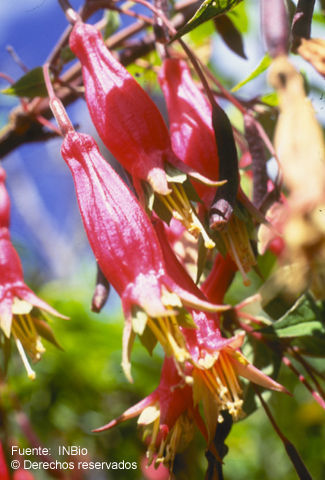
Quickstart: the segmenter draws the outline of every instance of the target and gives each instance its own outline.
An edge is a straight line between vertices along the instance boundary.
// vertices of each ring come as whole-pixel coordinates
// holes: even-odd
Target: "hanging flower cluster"
[[[95,142],[89,135],[77,133],[72,126],[61,103],[56,97],[45,69],[52,110],[64,137],[61,153],[72,174],[83,223],[91,246],[100,269],[121,297],[125,317],[122,363],[126,376],[131,380],[130,354],[135,334],[139,335],[150,352],[158,341],[162,345],[166,356],[159,386],[151,395],[101,430],[110,428],[124,419],[140,414],[139,424],[145,426],[145,435],[150,437],[147,453],[149,464],[154,460],[156,465],[163,462],[171,467],[177,451],[190,439],[193,422],[197,424],[206,439],[208,447],[212,444],[217,423],[223,421],[222,412],[228,411],[235,421],[242,417],[242,389],[238,375],[242,376],[264,387],[279,391],[286,391],[283,387],[250,364],[240,351],[244,338],[244,333],[231,338],[222,338],[217,312],[227,311],[230,307],[223,304],[223,297],[238,267],[228,255],[224,260],[217,254],[215,261],[221,268],[205,281],[211,286],[200,289],[179,262],[169,244],[165,226],[153,211],[148,213],[128,187],[101,155]],[[169,207],[175,218],[188,227],[185,217],[192,219],[189,232],[193,234],[193,222],[204,222],[205,213],[213,199],[218,181],[218,153],[214,134],[211,124],[211,108],[191,79],[189,71],[183,62],[168,60],[164,64],[161,76],[169,87],[163,89],[174,101],[167,102],[171,119],[171,134],[167,129],[157,108],[149,97],[107,49],[101,36],[94,27],[77,21],[70,36],[70,47],[81,61],[87,104],[95,126],[105,144],[132,176],[140,201],[144,201],[142,186],[146,181],[165,205]],[[198,193],[202,197],[204,210],[200,213],[187,198],[184,186],[184,174],[195,169],[199,171],[192,176],[202,181],[202,174],[213,179],[205,184],[194,183]],[[242,251],[246,248],[251,252],[248,235],[238,238]],[[200,135],[205,139],[205,160],[202,166],[198,159],[201,155]],[[247,232],[238,219],[230,223],[230,229]],[[236,254],[237,250],[229,248],[229,253],[241,266],[243,261]],[[168,165],[179,169],[173,179],[168,172]],[[206,248],[208,239],[206,230],[199,228]],[[180,215],[179,204],[187,211],[186,216]],[[204,420],[198,410],[201,404],[204,411]],[[233,237],[231,233],[225,233],[225,239]],[[195,105],[195,94],[200,104]],[[175,74],[179,76],[178,81],[174,81]]]
[[[51,82],[48,64],[43,69],[50,107],[63,137],[61,155],[71,173],[83,225],[98,267],[99,285],[93,298],[92,309],[98,312],[105,302],[111,285],[120,297],[124,316],[121,363],[126,378],[132,383],[131,354],[136,335],[151,355],[157,344],[162,347],[164,356],[159,383],[155,390],[115,419],[93,431],[102,432],[136,416],[147,446],[146,465],[156,468],[163,463],[172,474],[175,457],[191,440],[196,426],[201,433],[213,462],[222,463],[222,449],[217,438],[221,423],[226,422],[225,430],[252,410],[244,403],[249,395],[257,395],[275,426],[258,387],[288,394],[285,387],[276,381],[280,360],[296,372],[288,357],[290,355],[307,370],[317,387],[312,388],[301,374],[296,373],[325,410],[325,402],[317,371],[301,355],[310,354],[308,342],[315,331],[300,320],[306,310],[317,318],[315,329],[324,336],[323,318],[325,293],[325,231],[323,219],[325,200],[325,150],[324,141],[310,104],[306,102],[302,78],[287,59],[288,41],[287,14],[282,0],[260,0],[265,41],[272,59],[269,79],[278,94],[280,112],[275,131],[275,150],[255,117],[257,112],[245,107],[215,80],[221,93],[243,113],[243,132],[233,127],[195,54],[181,41],[188,58],[168,44],[158,49],[162,58],[157,79],[167,106],[168,126],[151,98],[108,48],[96,27],[86,23],[62,0],[72,24],[69,40],[70,49],[80,62],[84,96],[94,127],[106,147],[127,173],[125,182],[102,155],[96,142],[90,135],[76,131],[55,88]],[[21,262],[9,238],[10,202],[5,183],[6,173],[0,166],[0,341],[5,353],[13,338],[30,379],[36,377],[28,359],[36,363],[45,351],[41,337],[57,345],[45,315],[66,318],[36,296],[24,282]],[[266,169],[265,144],[278,162],[278,178],[271,182]],[[164,34],[155,32],[157,42],[165,43],[170,25],[164,14],[158,15],[161,5],[153,11]],[[293,447],[276,427],[297,472],[305,471]],[[6,461],[0,444],[0,472],[9,479]],[[266,252],[275,254],[266,266],[260,269],[260,258]],[[273,8],[277,13],[280,28],[274,29],[269,20]],[[252,280],[262,285],[258,291],[247,293]],[[313,182],[306,180],[305,163],[307,156]],[[238,297],[232,290],[233,281],[245,292]],[[272,377],[261,371],[272,362],[274,369]],[[274,276],[270,273],[277,258],[281,267]],[[300,117],[307,122],[310,135],[306,136]],[[253,190],[242,188],[241,174]],[[273,360],[264,362],[258,350]],[[271,277],[264,282],[265,269]],[[197,81],[189,59],[201,82]],[[286,188],[281,192],[281,180]],[[48,126],[47,120],[37,117]]]

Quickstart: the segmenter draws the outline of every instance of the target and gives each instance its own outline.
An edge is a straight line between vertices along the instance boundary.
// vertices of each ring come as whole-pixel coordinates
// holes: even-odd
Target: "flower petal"
[[[288,390],[280,384],[268,376],[248,362],[242,354],[240,354],[240,357],[236,356],[231,356],[231,361],[237,373],[238,374],[252,382],[257,384],[265,388],[289,394]]]

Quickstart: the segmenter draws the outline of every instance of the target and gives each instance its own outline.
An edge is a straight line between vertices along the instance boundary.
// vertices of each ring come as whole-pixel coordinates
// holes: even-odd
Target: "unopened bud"
[[[97,276],[95,290],[92,298],[91,309],[94,312],[99,313],[106,303],[110,292],[110,284],[107,280],[99,266],[97,264]]]
[[[261,24],[265,45],[270,56],[274,58],[280,55],[287,54],[289,42],[289,28],[287,11],[283,0],[261,0]]]

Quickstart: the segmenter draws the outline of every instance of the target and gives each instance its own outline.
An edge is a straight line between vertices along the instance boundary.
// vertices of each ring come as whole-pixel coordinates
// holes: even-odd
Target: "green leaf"
[[[276,92],[272,92],[274,93],[265,94],[265,95],[261,97],[261,101],[266,104],[272,107],[274,107],[278,106],[279,102],[279,100],[278,96]]]
[[[198,26],[207,21],[230,10],[243,0],[205,0],[196,12],[193,17],[189,20],[185,26],[178,31],[171,41],[173,41],[178,38],[191,31]]]
[[[313,21],[315,21],[316,22],[324,25],[325,23],[325,15],[321,13],[316,12],[313,16]]]
[[[261,333],[275,335],[281,338],[293,338],[307,336],[325,335],[325,326],[322,320],[324,312],[318,307],[316,303],[310,295],[306,294],[299,298],[298,300],[291,309],[271,326],[261,330]]]
[[[296,294],[289,291],[286,285],[290,285],[290,283],[295,276],[299,274],[294,265],[279,266],[270,277],[264,282],[259,291],[263,310],[267,312],[269,316],[275,319],[279,319],[285,315],[287,311],[289,311],[297,301],[301,294]]]
[[[247,15],[246,9],[245,2],[241,2],[241,3],[237,5],[235,9],[230,11],[227,15],[231,20],[234,24],[237,29],[242,33],[247,33],[249,30],[249,19]]]
[[[212,239],[215,243],[216,244],[216,248],[220,254],[224,257],[227,255],[227,249],[225,244],[221,235],[218,231],[215,230],[210,232],[210,235]]]
[[[156,51],[154,51],[149,54],[143,57],[143,64],[139,65],[138,63],[132,63],[127,66],[128,71],[144,89],[152,93],[156,92],[160,94],[162,93],[159,89],[157,79],[157,75],[154,66],[160,66],[161,62],[159,57]]]
[[[210,38],[215,32],[215,28],[213,20],[210,20],[200,25],[193,30],[188,34],[189,44],[193,46],[194,50],[195,48],[200,49],[206,42],[210,43]]]
[[[20,97],[26,97],[30,98],[39,97],[47,97],[48,95],[44,80],[43,75],[42,67],[37,67],[30,71],[22,77],[16,82],[12,85],[6,89],[2,90],[1,93],[8,95],[12,95]]]
[[[105,40],[108,38],[119,28],[120,24],[120,15],[118,12],[111,10],[106,10],[104,16],[106,20],[106,24],[103,32],[103,36]]]
[[[237,91],[246,84],[248,83],[257,77],[267,69],[271,63],[271,57],[267,54],[266,54],[258,65],[253,71],[250,75],[236,85],[231,89],[232,93]]]
[[[155,212],[159,217],[161,219],[169,225],[170,222],[172,218],[172,214],[171,213],[157,194],[154,197],[153,209]]]
[[[3,362],[1,362],[1,371],[0,369],[1,374],[7,374],[9,362],[11,355],[11,339],[6,337],[3,333],[2,331],[0,334],[0,351],[2,352]],[[3,372],[2,370],[3,367]]]
[[[187,196],[189,200],[195,202],[202,203],[202,201],[196,191],[191,182],[188,176],[183,184],[183,187]]]
[[[273,350],[266,348],[264,344],[252,338],[247,337],[242,349],[244,354],[249,360],[251,363],[265,374],[276,380],[277,380],[279,374],[281,363],[281,356]],[[258,406],[256,399],[256,395],[255,390],[251,382],[245,384],[243,409],[247,416],[253,413]]]
[[[325,334],[319,334],[311,336],[304,336],[296,338],[291,344],[298,347],[300,351],[303,355],[307,355],[316,357],[320,357],[325,358]]]
[[[155,195],[153,190],[149,183],[145,182],[142,182],[142,185],[145,197],[145,201],[146,209],[149,211],[147,212],[152,212],[154,204]]]
[[[204,240],[202,236],[203,235],[200,235],[198,241],[198,254],[197,267],[197,271],[195,283],[198,284],[200,280],[202,273],[203,273],[207,258],[207,250],[204,244]]]
[[[55,346],[61,350],[63,350],[59,343],[57,341],[51,328],[47,322],[41,319],[33,317],[33,321],[35,325],[37,331],[41,337],[42,337]]]
[[[147,350],[150,355],[152,355],[154,349],[157,343],[157,339],[152,332],[150,328],[146,327],[144,330],[143,334],[139,337],[140,341],[142,344]]]
[[[181,309],[176,318],[177,318],[177,322],[181,327],[190,328],[197,328],[197,326],[194,321],[192,317],[188,312],[183,309]]]
[[[69,62],[76,58],[75,54],[72,51],[68,45],[65,46],[65,47],[61,49],[60,54],[60,58],[64,64]]]
[[[243,40],[241,34],[235,26],[229,16],[223,15],[225,16],[216,17],[214,20],[215,27],[225,43],[233,52],[245,59],[248,59],[245,53],[244,48]]]

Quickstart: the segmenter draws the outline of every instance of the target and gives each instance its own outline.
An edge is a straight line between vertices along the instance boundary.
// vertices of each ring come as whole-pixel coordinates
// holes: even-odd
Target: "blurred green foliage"
[[[85,270],[71,285],[48,284],[40,294],[60,311],[69,316],[70,320],[53,319],[51,325],[63,349],[59,350],[48,343],[42,361],[34,367],[38,375],[34,382],[29,381],[17,355],[13,358],[9,370],[9,389],[15,392],[22,411],[26,413],[42,445],[51,449],[54,458],[61,461],[69,461],[73,458],[58,456],[58,447],[75,445],[88,450],[88,456],[77,460],[95,461],[129,461],[138,463],[138,470],[91,471],[81,478],[94,479],[143,479],[139,464],[145,450],[135,419],[129,420],[107,432],[95,435],[91,429],[104,425],[148,394],[156,387],[159,380],[162,353],[158,346],[151,358],[137,340],[132,355],[134,384],[128,384],[120,367],[123,318],[114,296],[101,314],[90,313],[92,276]],[[261,407],[252,415],[234,425],[227,442],[230,451],[224,459],[225,477],[229,480],[259,480],[263,479],[294,480],[296,475],[281,443],[274,432]],[[315,479],[325,478],[325,459],[322,454],[325,431],[325,414],[320,407],[290,373],[283,369],[280,380],[295,396],[272,393],[270,406],[285,435],[294,443]],[[176,458],[175,467],[177,480],[193,480],[204,477],[207,464],[204,454],[204,442],[198,432],[187,450]],[[16,414],[10,407],[8,390],[3,398],[2,407],[7,406],[7,417],[12,437],[22,448],[31,446],[19,425]],[[50,478],[45,471],[32,471],[39,480]],[[39,461],[38,457],[31,460]]]

